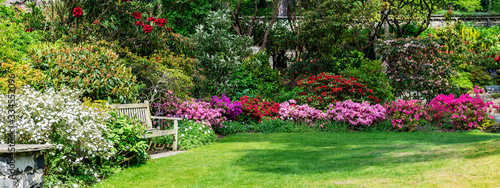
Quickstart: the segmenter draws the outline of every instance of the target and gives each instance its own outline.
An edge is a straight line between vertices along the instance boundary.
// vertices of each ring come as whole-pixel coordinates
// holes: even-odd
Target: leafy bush
[[[408,101],[402,100],[387,102],[383,105],[386,109],[388,118],[392,122],[393,128],[402,131],[416,131],[417,127],[422,124],[426,123],[424,119],[424,109],[422,105],[421,106],[421,101],[415,100]]]
[[[195,32],[194,28],[198,25],[203,23],[204,19],[208,14],[215,6],[212,1],[202,0],[189,1],[185,0],[179,1],[172,3],[172,1],[162,0],[162,15],[167,18],[172,25],[173,29],[184,35],[188,35]]]
[[[189,120],[190,121],[185,121],[180,124],[178,133],[179,137],[178,145],[180,150],[187,150],[209,144],[217,140],[217,137],[212,129],[204,124]]]
[[[262,100],[258,95],[257,97],[252,99],[247,96],[245,96],[240,98],[240,103],[242,106],[242,113],[237,117],[237,121],[247,122],[251,122],[255,123],[260,122],[263,117],[275,117],[278,115],[280,107],[280,103],[277,103],[273,101],[268,102]]]
[[[379,50],[382,60],[387,66],[387,75],[391,81],[390,84],[395,89],[393,93],[395,97],[400,97],[404,99],[425,99],[429,101],[434,97],[441,93],[449,93],[457,89],[456,86],[449,84],[448,79],[454,75],[453,67],[453,63],[448,61],[445,53],[440,53],[440,46],[432,40],[428,38],[424,39],[416,38],[407,38],[405,39],[397,39],[382,41],[379,44]]]
[[[8,73],[16,75],[16,80],[15,84],[18,89],[25,85],[35,85],[43,80],[43,73],[39,70],[32,67],[27,54],[31,46],[40,43],[41,36],[37,31],[33,32],[25,32],[23,28],[25,26],[4,19],[0,19],[0,93],[7,93],[8,87]],[[1,8],[5,5],[0,5]]]
[[[329,57],[317,58],[307,53],[303,53],[300,58],[291,60],[290,67],[287,71],[290,76],[294,78],[300,78],[304,76],[312,75],[316,75],[324,72],[328,72],[338,74],[342,71],[350,67],[353,68],[359,68],[363,63],[368,60],[364,58],[364,54],[358,51],[350,51],[348,54],[344,51],[336,51],[331,53]]]
[[[119,165],[123,165],[127,164],[130,166],[139,163],[144,162],[150,157],[147,153],[148,146],[146,141],[143,138],[143,136],[146,132],[146,130],[142,124],[138,121],[128,118],[128,116],[121,116],[115,111],[109,111],[110,118],[107,124],[108,130],[109,130],[106,134],[106,136],[110,141],[114,143],[116,154],[113,158],[113,163]]]
[[[350,100],[342,102],[338,102],[334,105],[335,104],[330,104],[329,108],[327,111],[327,116],[331,118],[336,121],[344,122],[348,122],[354,127],[369,126],[380,121],[385,120],[386,116],[386,109],[379,104],[372,105],[368,102],[358,103],[357,103]]]
[[[272,68],[269,63],[269,56],[263,52],[251,55],[244,60],[241,66],[238,66],[231,76],[231,80],[235,86],[235,97],[239,98],[245,95],[256,96],[258,95],[264,97],[269,98],[273,98],[279,92],[280,88],[280,72]]]
[[[284,132],[286,133],[291,132],[298,126],[295,122],[282,120],[277,118],[263,117],[261,122],[255,125],[254,126],[255,131],[263,133],[277,133]]]
[[[469,90],[473,89],[473,84],[471,80],[471,74],[467,72],[459,72],[457,77],[452,78],[452,84],[456,84],[460,89]]]
[[[16,117],[14,124],[16,137],[15,143],[20,144],[56,144],[55,149],[45,151],[45,162],[46,166],[45,171],[47,185],[58,182],[63,182],[70,185],[74,183],[82,185],[92,183],[105,176],[109,175],[112,165],[109,164],[109,160],[114,156],[113,142],[107,140],[103,133],[109,132],[106,126],[108,115],[102,112],[98,112],[91,108],[86,108],[80,105],[79,96],[79,92],[63,88],[57,93],[52,89],[47,89],[44,94],[31,88],[27,87],[23,89],[23,94],[16,94],[16,101],[19,101],[15,107]],[[6,95],[0,95],[0,101],[1,105],[0,110],[0,140],[1,144],[10,143],[10,131],[7,115],[9,114],[7,110],[8,99]]]
[[[250,55],[251,51],[247,47],[252,44],[252,39],[248,37],[233,34],[231,30],[231,21],[227,11],[220,10],[216,12],[210,12],[206,19],[206,24],[198,27],[193,37],[196,42],[196,48],[197,52],[196,57],[198,60],[194,77],[195,86],[193,92],[198,98],[229,93],[234,93],[234,84],[232,84],[230,79],[232,74],[241,63],[243,59]]]
[[[356,77],[360,83],[365,84],[369,88],[373,89],[372,95],[382,101],[387,101],[393,99],[392,88],[390,85],[390,81],[387,76],[388,75],[382,71],[386,68],[379,61],[371,60],[367,59],[363,59],[359,68],[355,67],[349,67],[340,73],[346,78],[351,77]]]
[[[212,129],[218,134],[227,135],[239,133],[245,133],[251,130],[250,125],[238,121],[234,121],[230,120],[231,121],[227,121],[223,122],[221,127],[216,127]]]
[[[371,94],[373,94],[373,90],[367,88],[366,85],[359,83],[357,78],[351,77],[347,79],[342,76],[338,76],[327,73],[321,73],[316,76],[311,76],[306,79],[301,80],[296,83],[301,87],[303,87],[306,92],[302,92],[297,99],[298,104],[308,104],[312,107],[319,109],[325,109],[332,103],[340,101],[351,100],[358,102],[368,101],[374,103],[379,103],[381,100]]]
[[[118,55],[109,49],[90,44],[84,44],[75,46],[67,45],[60,47],[48,46],[42,49],[38,49],[32,53],[33,63],[34,67],[43,71],[48,76],[39,84],[46,88],[53,87],[58,89],[64,86],[81,89],[83,97],[88,97],[95,100],[105,100],[110,99],[115,102],[126,103],[136,99],[139,86],[136,82],[136,77],[131,73],[131,69],[126,67],[118,58]]]
[[[127,48],[122,48],[112,43],[101,41],[101,45],[110,47],[120,55],[120,59],[129,67],[131,68],[131,72],[137,77],[137,81],[142,83],[145,85],[139,91],[139,100],[147,100],[153,103],[161,101],[162,96],[168,93],[172,93],[176,96],[185,99],[189,97],[191,87],[193,85],[191,77],[187,76],[194,66],[194,59],[175,55],[173,53],[166,51],[158,50],[153,54],[147,57],[141,56],[131,52]]]

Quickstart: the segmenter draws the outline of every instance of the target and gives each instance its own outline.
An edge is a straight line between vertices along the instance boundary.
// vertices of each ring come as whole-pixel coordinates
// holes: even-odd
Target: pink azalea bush
[[[319,121],[324,120],[328,120],[327,114],[319,110],[312,107],[308,106],[308,104],[301,105],[297,105],[295,104],[295,100],[289,100],[291,101],[281,103],[280,106],[279,112],[279,116],[282,120],[286,120],[288,119],[292,120],[296,122],[303,122],[310,126],[316,126]]]
[[[206,125],[211,127],[216,126],[222,126],[222,123],[228,119],[222,114],[225,112],[225,109],[216,107],[215,109],[211,103],[193,99],[187,100],[182,102],[178,99],[168,94],[164,98],[163,103],[156,103],[152,105],[157,116],[168,116],[185,117],[188,119],[194,120],[199,123],[203,123]]]
[[[386,118],[386,109],[382,105],[378,104],[372,105],[368,102],[357,103],[349,100],[342,102],[338,102],[334,105],[335,104],[330,104],[327,112],[327,116],[332,118],[334,120],[342,122],[349,122],[350,124],[355,126],[360,125],[369,126],[378,121],[385,120]]]
[[[228,119],[223,116],[223,109],[219,108],[212,108],[212,106],[209,102],[205,102],[200,100],[191,99],[180,104],[177,110],[176,115],[182,117],[187,117],[188,119],[192,119],[199,123],[203,123],[211,127],[217,126],[221,127],[223,122]]]
[[[424,114],[424,110],[423,106],[419,104],[421,100],[412,100],[408,101],[404,100],[399,100],[397,101],[387,102],[383,105],[385,106],[388,118],[391,120],[393,127],[400,131],[414,131],[419,123],[424,120],[423,118]]]

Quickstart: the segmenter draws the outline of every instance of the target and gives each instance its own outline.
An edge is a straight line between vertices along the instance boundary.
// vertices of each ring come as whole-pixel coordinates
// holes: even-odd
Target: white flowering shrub
[[[76,91],[70,90],[64,88],[57,92],[52,89],[49,89],[42,93],[26,86],[21,94],[17,94],[15,100],[16,101],[15,112],[16,121],[15,122],[16,144],[56,144],[55,149],[45,151],[46,175],[46,184],[50,187],[62,182],[67,185],[80,184],[86,184],[97,181],[99,178],[108,173],[111,165],[107,161],[114,156],[115,150],[112,143],[103,136],[107,129],[106,123],[109,117],[108,113],[103,113],[91,108],[84,107],[78,99],[80,94]],[[9,137],[10,130],[8,129],[9,123],[7,120],[8,108],[8,99],[7,95],[0,95],[0,143],[4,144],[10,142]]]
[[[187,150],[209,144],[216,141],[217,137],[214,130],[208,126],[203,123],[199,123],[192,120],[187,120],[189,121],[184,121],[180,124],[178,132],[179,139],[178,143],[180,150]]]

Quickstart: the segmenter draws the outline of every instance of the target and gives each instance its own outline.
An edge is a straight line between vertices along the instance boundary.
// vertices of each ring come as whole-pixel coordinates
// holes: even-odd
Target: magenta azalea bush
[[[424,114],[424,110],[423,106],[419,104],[422,101],[418,100],[412,100],[408,101],[402,100],[387,102],[383,105],[385,106],[388,118],[391,120],[393,127],[400,131],[415,131],[419,123],[424,120],[423,118]]]
[[[288,119],[292,120],[296,122],[301,122],[306,124],[310,126],[314,126],[318,124],[319,121],[323,120],[327,120],[329,119],[326,113],[325,113],[320,110],[308,106],[308,104],[300,105],[295,105],[296,101],[295,100],[291,100],[287,102],[281,103],[279,111],[279,115],[282,120],[286,120]]]
[[[334,120],[342,122],[348,122],[354,126],[360,125],[369,126],[378,121],[385,120],[386,118],[386,109],[382,105],[378,104],[372,105],[368,102],[357,103],[349,100],[342,102],[338,102],[334,105],[335,104],[330,104],[326,114]]]
[[[468,95],[469,94],[464,94],[457,98],[453,94],[447,95],[439,95],[434,98],[426,107],[426,119],[429,121],[440,122],[444,122],[453,124],[458,130],[462,130],[481,129],[483,124],[490,122],[492,118],[487,115],[489,107],[498,108],[497,106],[493,106],[491,102],[485,103],[484,100],[479,97],[479,95],[475,98]]]
[[[228,119],[235,119],[235,117],[242,113],[242,104],[237,101],[235,101],[231,102],[230,98],[225,96],[225,94],[223,94],[219,100],[219,96],[214,96],[211,98],[211,102],[212,108],[221,109],[222,115]]]

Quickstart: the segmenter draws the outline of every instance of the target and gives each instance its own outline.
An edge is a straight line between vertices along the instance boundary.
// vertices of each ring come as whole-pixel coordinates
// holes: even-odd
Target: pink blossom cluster
[[[455,99],[454,95],[451,94],[447,96],[445,95],[440,95],[433,99],[426,107],[426,119],[433,121],[439,121],[445,119],[449,119],[453,125],[455,125],[457,129],[465,130],[476,129],[481,128],[481,125],[494,118],[492,117],[487,116],[488,111],[488,107],[492,107],[498,109],[498,107],[493,105],[493,102],[485,103],[483,99],[481,99],[479,95],[475,98],[468,95],[469,94],[464,94],[459,97]],[[475,90],[475,92],[480,92],[479,90]],[[491,113],[491,109],[489,112]]]
[[[386,110],[381,104],[372,105],[368,102],[357,103],[349,100],[342,102],[338,102],[334,105],[335,104],[330,104],[327,112],[327,116],[334,120],[344,122],[348,122],[352,125],[356,126],[357,125],[362,125],[369,126],[374,123],[378,121],[384,120],[386,117]]]
[[[418,100],[412,100],[408,101],[404,100],[397,100],[399,101],[386,102],[384,105],[387,111],[387,115],[391,120],[393,127],[401,131],[414,131],[416,128],[419,122],[424,115],[424,110],[423,106],[419,104],[421,102]]]
[[[295,100],[289,100],[291,101],[281,103],[279,111],[279,115],[282,120],[290,119],[297,122],[303,122],[310,126],[314,126],[317,125],[318,121],[323,120],[327,120],[329,119],[326,113],[325,113],[320,110],[310,107],[306,104],[302,105],[297,105],[295,104]]]
[[[182,117],[186,117],[190,119],[196,120],[196,122],[203,123],[208,126],[212,127],[217,126],[221,127],[223,122],[227,120],[226,117],[223,116],[221,108],[212,108],[212,105],[208,102],[204,102],[201,100],[190,99],[180,104],[177,108],[176,115]]]

